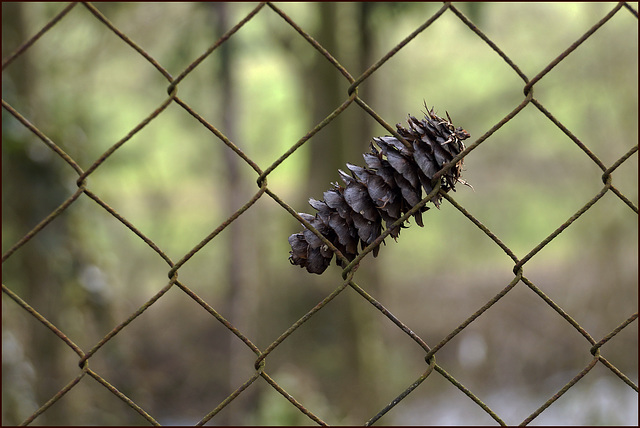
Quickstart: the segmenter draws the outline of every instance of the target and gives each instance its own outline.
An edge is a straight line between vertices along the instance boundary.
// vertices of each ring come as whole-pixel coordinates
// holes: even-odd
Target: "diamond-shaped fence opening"
[[[3,407],[2,424],[462,424],[633,424],[637,417],[637,78],[637,3],[600,4],[268,3],[3,3]],[[423,229],[405,215],[409,227],[396,242],[385,234],[340,267],[334,262],[321,277],[287,264],[287,237],[308,224],[306,198],[320,199],[348,162],[359,166],[373,136],[394,134],[408,112],[419,118],[424,103],[471,133],[465,149],[442,167],[431,182],[443,203],[425,213]],[[463,159],[463,179],[474,186],[448,193],[436,183]],[[341,249],[316,230],[327,252]]]

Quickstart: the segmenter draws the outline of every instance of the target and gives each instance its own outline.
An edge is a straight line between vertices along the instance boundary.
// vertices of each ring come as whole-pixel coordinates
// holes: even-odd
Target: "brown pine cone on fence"
[[[463,129],[454,127],[447,113],[448,120],[438,117],[431,108],[421,121],[409,114],[408,129],[396,124],[397,132],[410,144],[409,148],[393,136],[375,137],[369,153],[363,155],[366,166],[362,167],[347,163],[347,167],[351,174],[338,170],[344,186],[332,182],[332,188],[324,193],[324,200],[309,199],[310,205],[319,212],[314,215],[299,213],[350,261],[357,257],[359,245],[363,249],[381,235],[383,227],[387,228],[422,200],[422,189],[428,194],[433,190],[432,177],[466,147],[461,141],[471,136]],[[330,263],[334,253],[313,232],[305,228],[302,232],[291,235],[288,240],[291,246],[289,261],[293,264],[305,268],[311,273],[322,274]],[[462,160],[441,176],[441,189],[446,192],[453,190],[457,181],[463,182],[460,178],[462,164]],[[413,215],[417,224],[423,226],[422,213],[430,208],[424,206]],[[402,226],[396,226],[389,233],[396,240]],[[441,196],[437,194],[430,200],[439,208]],[[373,250],[374,258],[378,254],[379,246]],[[336,259],[338,265],[345,267],[340,259]]]

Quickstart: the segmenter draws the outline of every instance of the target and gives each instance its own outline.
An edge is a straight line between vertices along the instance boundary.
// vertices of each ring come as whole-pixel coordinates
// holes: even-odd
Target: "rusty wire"
[[[90,358],[173,287],[180,289],[242,341],[256,356],[254,373],[235,391],[202,418],[198,425],[208,422],[260,377],[313,422],[323,426],[327,423],[284,389],[265,370],[265,363],[269,355],[296,330],[347,288],[354,290],[425,351],[425,371],[368,421],[367,425],[373,424],[436,372],[467,396],[500,425],[506,424],[498,415],[436,362],[437,352],[520,283],[524,284],[586,339],[585,349],[592,357],[588,365],[521,423],[526,426],[600,363],[637,392],[638,386],[601,354],[601,347],[626,327],[637,320],[637,312],[632,314],[615,329],[601,338],[595,338],[524,275],[524,265],[610,191],[637,214],[638,208],[613,185],[613,171],[637,152],[637,144],[611,165],[606,165],[592,152],[533,95],[536,83],[616,14],[630,12],[637,18],[637,11],[624,2],[619,3],[531,79],[501,49],[455,6],[447,2],[421,25],[356,78],[327,50],[273,3],[261,3],[174,78],[153,57],[121,31],[90,3],[81,4],[98,20],[156,68],[168,81],[168,97],[147,117],[94,161],[86,171],[32,123],[3,99],[2,107],[77,172],[77,191],[6,251],[2,258],[3,263],[84,194],[140,238],[167,263],[169,282],[150,299],[117,325],[88,351],[84,351],[8,286],[2,285],[3,293],[50,330],[79,356],[79,374],[22,423],[30,424],[88,375],[152,424],[159,424],[150,414],[89,367]],[[524,98],[512,111],[471,144],[436,175],[435,180],[483,143],[531,103],[538,109],[586,154],[602,171],[603,187],[579,209],[521,259],[492,232],[452,197],[435,186],[433,194],[438,192],[471,222],[488,236],[513,262],[513,279],[497,294],[472,314],[438,343],[432,347],[354,281],[357,263],[383,241],[391,227],[342,271],[343,281],[327,296],[264,349],[260,349],[242,332],[178,279],[179,270],[192,257],[265,194],[313,232],[344,261],[348,262],[341,253],[290,206],[269,188],[267,178],[276,168],[314,135],[355,103],[402,141],[393,128],[358,96],[357,89],[388,60],[445,13],[451,13],[469,28],[504,60],[523,81]],[[232,141],[177,96],[179,83],[207,57],[257,15],[269,9],[282,18],[282,25],[289,25],[329,62],[350,84],[342,104],[271,164],[263,170]],[[232,150],[255,171],[258,190],[249,200],[178,261],[174,263],[160,247],[89,189],[87,180],[112,154],[172,104],[180,106]],[[35,35],[2,61],[2,70],[6,68],[67,15],[78,4],[70,3]],[[396,223],[401,223],[430,199],[428,194],[422,202]]]

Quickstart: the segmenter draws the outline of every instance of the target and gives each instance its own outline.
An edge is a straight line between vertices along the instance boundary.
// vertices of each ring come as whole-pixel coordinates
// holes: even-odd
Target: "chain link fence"
[[[589,362],[551,396],[519,424],[527,426],[597,367],[604,367],[635,392],[639,389],[633,379],[638,373],[626,373],[609,360],[602,348],[637,321],[638,313],[618,313],[619,325],[604,335],[595,335],[577,321],[570,312],[559,305],[526,275],[527,264],[606,195],[615,195],[615,201],[637,215],[638,209],[632,200],[638,196],[623,193],[616,182],[616,171],[624,164],[636,161],[637,143],[629,142],[627,151],[611,163],[604,162],[548,108],[535,97],[535,90],[550,72],[601,28],[608,25],[614,16],[623,13],[637,18],[637,10],[625,2],[611,5],[611,9],[534,76],[529,76],[486,34],[453,3],[445,3],[431,16],[360,75],[354,75],[279,6],[273,3],[260,3],[176,76],[172,76],[162,64],[115,25],[92,3],[70,3],[18,48],[3,58],[3,72],[8,69],[59,23],[67,18],[78,8],[85,8],[93,18],[105,26],[159,72],[167,81],[167,95],[146,118],[131,128],[127,135],[112,145],[85,168],[42,130],[26,111],[19,111],[2,98],[3,109],[77,173],[76,190],[55,209],[42,217],[38,224],[5,251],[2,258],[4,264],[46,231],[57,218],[80,200],[90,200],[134,234],[166,262],[167,284],[132,313],[118,320],[109,333],[90,346],[81,346],[59,325],[51,321],[11,285],[15,278],[4,277],[2,288],[5,296],[49,330],[48,334],[77,354],[77,375],[22,422],[26,425],[34,423],[82,382],[95,382],[126,404],[122,411],[138,412],[149,424],[158,425],[158,419],[90,364],[92,360],[147,310],[160,302],[170,290],[178,290],[230,332],[255,355],[252,372],[233,392],[203,415],[198,424],[216,423],[216,416],[258,382],[264,382],[280,394],[313,424],[326,425],[331,423],[320,409],[315,409],[293,391],[286,389],[268,369],[269,357],[302,326],[326,308],[331,301],[346,290],[353,290],[405,335],[407,340],[415,342],[424,351],[424,370],[367,420],[362,422],[369,426],[390,412],[424,383],[439,377],[455,387],[499,425],[511,423],[484,402],[481,395],[466,386],[438,363],[438,353],[470,325],[490,311],[494,305],[518,287],[527,287],[586,341],[583,348]],[[479,308],[437,343],[428,343],[415,328],[392,314],[381,301],[372,296],[354,268],[388,236],[388,230],[343,270],[341,279],[335,278],[337,286],[302,317],[283,331],[269,346],[259,347],[249,334],[226,318],[213,303],[200,296],[180,277],[181,270],[206,246],[262,199],[273,199],[287,213],[308,228],[313,229],[285,199],[270,187],[269,178],[276,169],[324,128],[349,109],[361,109],[391,133],[397,135],[393,127],[358,95],[358,88],[419,35],[445,15],[455,17],[493,50],[522,81],[522,100],[507,114],[478,137],[473,135],[468,147],[437,175],[435,180],[464,157],[471,156],[500,129],[515,118],[528,106],[534,106],[581,151],[574,156],[586,156],[600,171],[602,186],[570,217],[524,255],[518,255],[495,233],[482,223],[472,210],[466,209],[451,195],[441,192],[442,197],[512,260],[513,279],[488,301],[478,303]],[[180,97],[180,87],[205,59],[239,33],[249,21],[262,14],[276,14],[283,26],[290,26],[338,72],[349,86],[340,105],[269,165],[260,165],[243,151],[242,145],[228,136]],[[188,113],[255,172],[256,192],[214,230],[178,259],[172,259],[162,247],[143,233],[140,227],[110,206],[92,188],[88,180],[118,150],[151,123],[162,120],[163,112],[176,105]],[[336,248],[318,234],[335,253]],[[431,199],[429,194],[422,201],[421,206]],[[286,240],[287,236],[278,236],[271,239]],[[4,389],[20,386],[5,384]],[[9,187],[18,183],[4,183]],[[408,218],[414,210],[402,217]]]

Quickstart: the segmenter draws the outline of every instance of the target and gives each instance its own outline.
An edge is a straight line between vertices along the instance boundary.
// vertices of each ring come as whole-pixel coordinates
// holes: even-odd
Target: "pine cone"
[[[398,133],[410,144],[410,148],[393,136],[372,138],[378,148],[371,144],[370,152],[363,155],[366,168],[347,163],[350,174],[338,170],[345,187],[333,182],[333,187],[324,193],[324,201],[319,201],[311,198],[308,203],[319,212],[315,215],[299,213],[343,254],[350,262],[358,255],[358,243],[363,250],[382,233],[383,221],[387,229],[404,214],[421,201],[423,188],[427,195],[433,190],[432,177],[465,148],[461,141],[471,136],[463,129],[454,127],[448,114],[446,120],[437,116],[432,108],[421,122],[410,114],[408,119],[409,129],[396,125]],[[330,264],[334,253],[313,232],[305,228],[302,232],[291,235],[288,240],[292,248],[289,259],[292,264],[304,267],[311,273],[322,274]],[[441,176],[441,189],[446,192],[453,189],[460,176],[462,165],[462,160]],[[423,226],[422,213],[430,208],[424,206],[413,215],[417,224]],[[389,232],[395,241],[403,226],[397,226]],[[430,201],[439,208],[441,196],[437,193]],[[379,246],[373,250],[374,258],[378,254]],[[341,260],[337,258],[337,264],[345,268]]]

